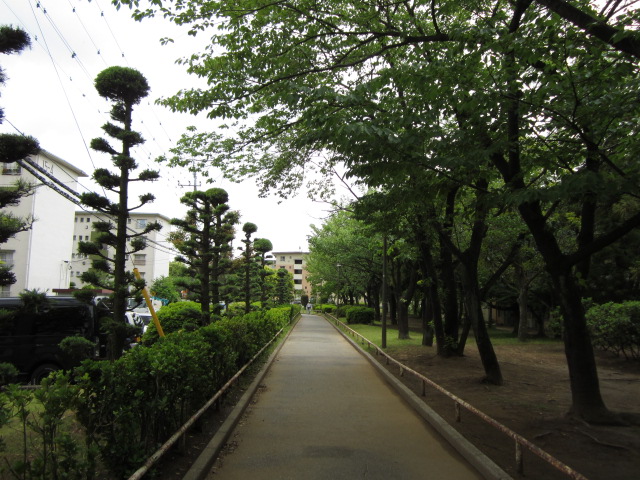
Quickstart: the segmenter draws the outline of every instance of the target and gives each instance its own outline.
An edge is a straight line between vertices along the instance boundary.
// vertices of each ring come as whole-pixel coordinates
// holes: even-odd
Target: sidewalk
[[[370,364],[324,319],[313,315],[303,315],[281,350],[263,381],[261,391],[229,441],[236,448],[223,456],[206,478],[218,480],[323,479],[453,479],[458,480],[483,478],[471,466],[393,391]]]

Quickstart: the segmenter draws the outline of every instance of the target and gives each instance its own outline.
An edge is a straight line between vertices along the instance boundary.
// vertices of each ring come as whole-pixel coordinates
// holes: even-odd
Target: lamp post
[[[384,350],[387,346],[387,279],[387,237],[386,232],[383,238],[383,251],[382,286],[382,299],[383,303],[382,308],[382,337],[381,346]]]
[[[339,262],[336,266],[337,268],[337,299],[336,303],[337,307],[337,315],[339,319],[340,298],[340,291],[341,287],[340,278],[340,270],[342,266]]]

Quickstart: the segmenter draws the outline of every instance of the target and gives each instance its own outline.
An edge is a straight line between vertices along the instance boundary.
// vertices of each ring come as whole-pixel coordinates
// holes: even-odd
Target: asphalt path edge
[[[370,354],[351,338],[331,320],[324,317],[351,345],[373,365],[387,383],[425,420],[446,440],[483,476],[489,480],[514,480],[509,475],[456,430],[431,408],[415,393],[400,381]]]
[[[284,338],[278,344],[254,379],[223,423],[184,476],[182,480],[202,480],[208,475],[213,465],[242,416],[265,376],[282,347],[300,319],[302,315],[299,315],[294,322]]]

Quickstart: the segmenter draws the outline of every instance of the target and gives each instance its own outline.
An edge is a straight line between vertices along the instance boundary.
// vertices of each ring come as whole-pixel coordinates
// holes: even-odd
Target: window
[[[147,225],[147,219],[137,219],[136,222],[136,228],[142,229],[146,227]]]
[[[300,279],[295,279],[294,281],[294,285],[295,284],[301,285],[302,284],[302,280]]]
[[[12,265],[13,263],[13,257],[14,251],[4,250],[6,251],[0,251],[0,264]]]
[[[16,176],[21,174],[21,168],[16,162],[12,162],[10,163],[3,163],[2,171],[2,175],[16,175]]]
[[[302,270],[300,269],[294,269],[294,274],[302,274]]]
[[[293,262],[297,265],[301,265],[303,263],[302,259],[297,259]]]
[[[131,224],[131,218],[127,218],[127,224]]]
[[[85,236],[85,241],[89,241],[89,236]]]
[[[85,222],[84,221],[84,217],[81,217],[80,220],[81,223]]]
[[[0,286],[0,297],[5,298],[7,298],[11,296],[10,293],[10,286]]]
[[[146,263],[146,254],[134,254],[133,257],[133,264],[136,265],[145,265]]]
[[[280,259],[280,261],[284,262],[286,259],[286,257],[285,256],[281,256]]]
[[[91,218],[89,216],[86,220],[87,223],[90,223],[91,222]]]
[[[73,239],[75,242],[76,238],[76,235],[73,235]]]

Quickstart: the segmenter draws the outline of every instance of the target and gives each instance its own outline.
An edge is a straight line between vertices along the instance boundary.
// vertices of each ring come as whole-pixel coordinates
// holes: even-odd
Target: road
[[[279,353],[263,381],[258,394],[229,441],[229,447],[206,477],[211,480],[312,479],[452,479],[461,480],[483,478],[468,463],[395,393],[366,359],[355,350],[326,320],[314,315],[303,315]]]

